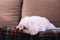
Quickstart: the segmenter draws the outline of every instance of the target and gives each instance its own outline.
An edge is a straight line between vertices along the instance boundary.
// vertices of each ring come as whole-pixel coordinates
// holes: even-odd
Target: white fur
[[[19,24],[22,24],[20,25],[27,27],[25,28],[29,29],[30,34],[33,35],[37,34],[39,31],[44,31],[48,29],[52,29],[56,27],[51,23],[48,21],[49,20],[44,17],[36,16],[30,16],[32,17],[27,16],[23,18],[22,18]]]

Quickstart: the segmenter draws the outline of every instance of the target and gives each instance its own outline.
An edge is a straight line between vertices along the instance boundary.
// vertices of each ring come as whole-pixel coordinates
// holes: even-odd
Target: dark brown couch
[[[17,26],[18,23],[19,23],[20,17],[22,16],[22,17],[25,17],[25,16],[34,16],[35,14],[36,16],[43,16],[49,19],[55,26],[60,26],[60,0],[23,0],[23,1],[22,0],[0,0],[0,26],[11,26],[11,27],[14,27]],[[23,4],[22,3],[23,2]],[[23,6],[22,6],[23,5]]]

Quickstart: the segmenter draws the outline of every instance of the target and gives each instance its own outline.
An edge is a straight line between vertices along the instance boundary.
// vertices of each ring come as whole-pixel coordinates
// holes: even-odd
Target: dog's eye
[[[24,28],[22,29],[27,29],[24,25]]]

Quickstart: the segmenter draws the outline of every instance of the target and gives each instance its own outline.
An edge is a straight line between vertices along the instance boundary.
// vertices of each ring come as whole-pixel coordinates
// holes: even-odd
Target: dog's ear
[[[22,30],[24,27],[20,24],[21,25],[17,25],[16,29]]]

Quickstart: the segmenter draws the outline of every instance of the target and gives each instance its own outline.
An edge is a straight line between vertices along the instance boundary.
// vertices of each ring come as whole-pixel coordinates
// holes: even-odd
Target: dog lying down
[[[27,16],[23,18],[22,18],[20,22],[16,28],[19,28],[19,30],[22,30],[23,28],[24,32],[28,33],[32,35],[36,35],[38,32],[42,31],[43,32],[49,29],[55,29],[56,28],[52,23],[51,24],[47,18],[38,16],[29,16],[31,17]],[[24,29],[25,26],[26,29]]]

